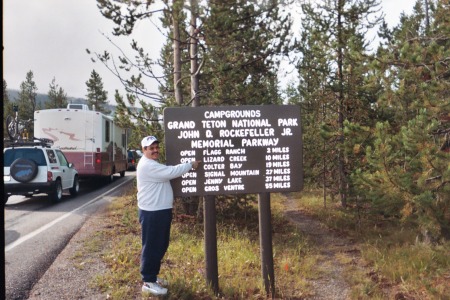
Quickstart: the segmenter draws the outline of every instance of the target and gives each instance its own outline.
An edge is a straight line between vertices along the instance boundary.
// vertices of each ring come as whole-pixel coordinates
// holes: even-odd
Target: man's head
[[[158,143],[159,145],[159,142],[155,136],[148,136],[144,138],[143,138],[141,142],[142,149],[143,148],[144,148],[153,144],[154,143]]]
[[[150,159],[157,160],[159,156],[159,142],[156,137],[152,136],[148,136],[144,138],[143,138],[141,142],[142,149],[143,153],[146,157]]]

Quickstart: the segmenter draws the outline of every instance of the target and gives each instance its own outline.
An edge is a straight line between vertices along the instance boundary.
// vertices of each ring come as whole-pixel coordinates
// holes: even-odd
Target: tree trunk
[[[197,27],[196,23],[197,15],[197,0],[191,0],[191,10],[190,33],[190,47],[191,79],[191,96],[192,106],[196,107],[200,105],[199,101],[198,92],[199,87],[198,64],[198,50]]]
[[[191,9],[190,32],[190,57],[191,71],[190,69],[191,77],[191,96],[192,106],[196,107],[200,106],[200,100],[198,94],[199,85],[198,54],[198,38],[197,25],[196,21],[198,17],[198,5],[197,0],[190,0]],[[196,196],[197,197],[192,197],[191,202],[192,200],[191,206],[195,207],[197,212],[197,217],[202,216],[202,202],[200,197]]]
[[[174,92],[176,101],[181,107],[183,104],[183,97],[181,85],[181,53],[180,44],[179,13],[179,9],[180,5],[174,3],[173,8],[174,8],[172,16],[173,34],[174,61]]]
[[[341,205],[345,208],[347,204],[346,181],[343,146],[344,140],[343,132],[344,128],[344,116],[343,112],[344,108],[344,91],[343,60],[343,47],[344,49],[343,39],[342,34],[343,36],[342,12],[345,4],[345,0],[339,0],[338,3],[338,46],[338,67],[339,93],[338,124],[340,132],[339,133],[338,150],[339,190],[341,201]]]
[[[326,164],[326,158],[325,154],[326,150],[326,142],[327,141],[323,140],[323,152],[322,156],[323,172],[323,198],[324,208],[326,208],[326,199],[327,195],[326,186],[326,175],[327,171]],[[325,103],[323,103],[322,106],[322,111],[323,119],[324,121],[326,116],[325,111]]]

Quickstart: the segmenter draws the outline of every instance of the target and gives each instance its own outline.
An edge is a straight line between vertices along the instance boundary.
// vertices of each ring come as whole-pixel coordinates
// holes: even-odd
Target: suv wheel
[[[71,195],[74,196],[76,196],[78,194],[79,190],[79,183],[78,176],[75,176],[74,179],[73,183],[73,187],[69,190]]]
[[[57,179],[55,182],[53,189],[49,196],[52,202],[57,202],[61,201],[63,191],[61,181],[60,179]]]
[[[10,173],[13,178],[17,181],[23,183],[29,182],[30,181],[35,178],[38,172],[38,168],[36,163],[32,160],[23,158],[18,158],[11,164],[10,169]]]

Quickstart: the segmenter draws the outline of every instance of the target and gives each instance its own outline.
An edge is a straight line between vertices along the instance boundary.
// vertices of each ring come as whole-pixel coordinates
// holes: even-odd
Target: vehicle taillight
[[[101,153],[96,153],[96,159],[95,160],[96,164],[100,164],[101,162]]]
[[[53,173],[49,171],[47,171],[47,182],[52,182],[53,180]]]
[[[132,162],[133,165],[135,162],[135,160],[133,158],[131,162]]]

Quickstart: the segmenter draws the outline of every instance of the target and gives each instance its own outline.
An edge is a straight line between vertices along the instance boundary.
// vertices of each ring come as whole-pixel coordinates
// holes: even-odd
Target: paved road
[[[124,190],[133,182],[135,173],[128,172],[124,178],[116,177],[113,183],[107,184],[102,184],[97,181],[90,181],[80,182],[80,194],[73,199],[68,193],[64,195],[62,202],[53,204],[47,200],[45,195],[38,195],[28,198],[20,196],[11,196],[5,206],[5,247],[6,299],[27,299],[29,291],[44,273],[72,237],[81,227],[86,220],[90,216],[99,208],[109,203],[115,197],[122,195]]]

